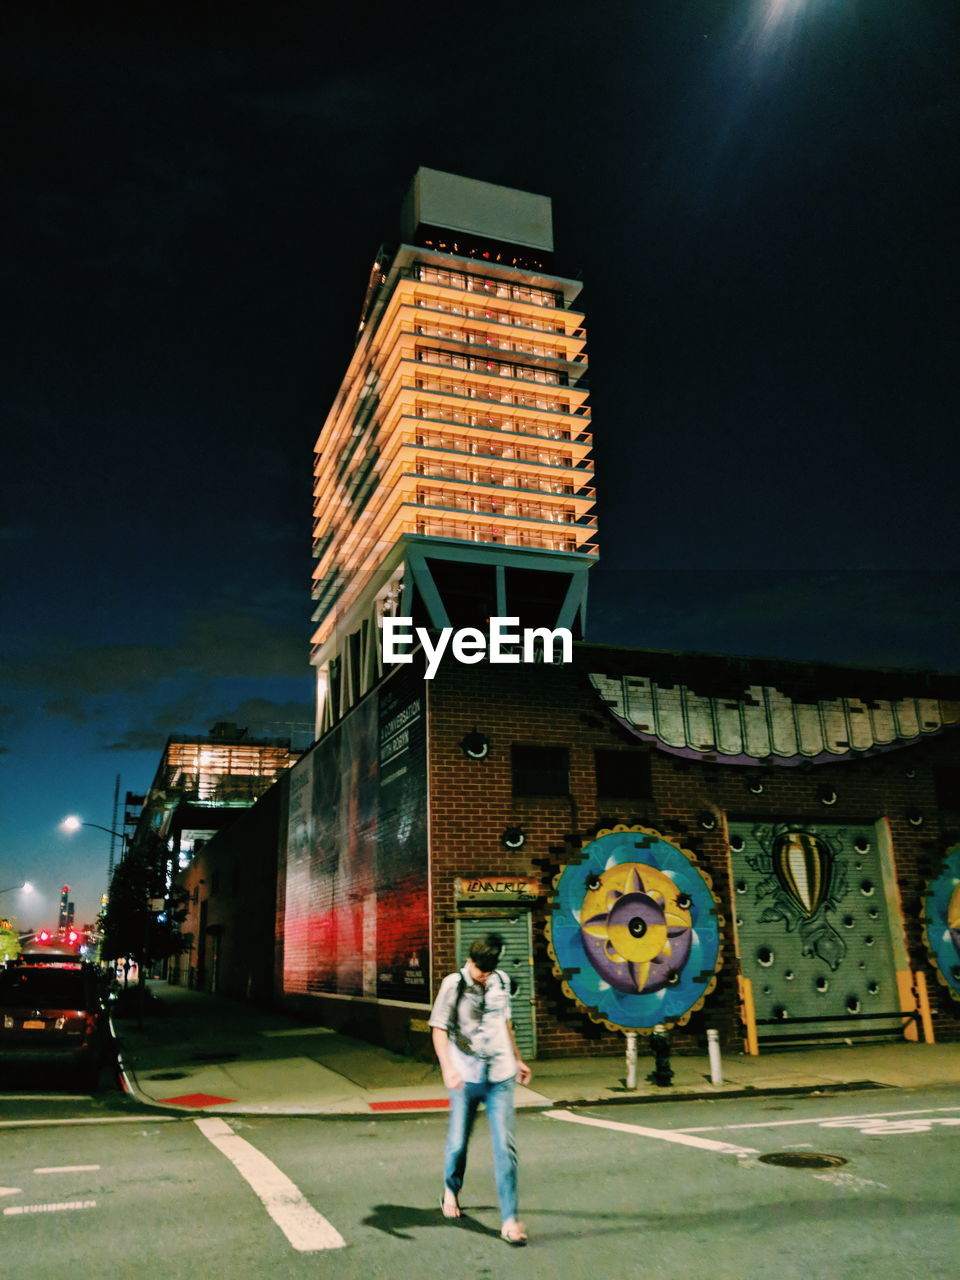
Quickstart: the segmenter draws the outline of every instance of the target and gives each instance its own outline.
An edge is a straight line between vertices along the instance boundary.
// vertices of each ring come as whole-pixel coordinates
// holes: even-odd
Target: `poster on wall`
[[[286,994],[330,994],[423,1003],[429,999],[429,923],[426,830],[426,772],[424,687],[421,674],[403,667],[334,727],[292,771],[286,858],[283,988]]]

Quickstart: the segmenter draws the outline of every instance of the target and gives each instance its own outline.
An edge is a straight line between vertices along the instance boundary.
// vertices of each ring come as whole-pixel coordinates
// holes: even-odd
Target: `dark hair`
[[[471,961],[483,972],[489,973],[496,969],[504,944],[502,936],[496,933],[489,933],[477,939],[471,944],[468,954]]]

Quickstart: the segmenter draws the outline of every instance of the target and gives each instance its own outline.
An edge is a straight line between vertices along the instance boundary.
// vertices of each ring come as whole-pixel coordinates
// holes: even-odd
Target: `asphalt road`
[[[59,1094],[51,1080],[35,1091],[0,1093],[0,1211],[4,1261],[17,1264],[17,1273],[44,1277],[69,1273],[76,1264],[106,1280],[283,1277],[389,1277],[393,1280],[501,1276],[747,1280],[838,1280],[951,1277],[956,1273],[960,1096],[956,1090],[879,1090],[818,1097],[725,1099],[520,1114],[521,1202],[531,1236],[529,1248],[514,1251],[500,1240],[487,1135],[482,1120],[474,1137],[461,1226],[444,1222],[437,1207],[445,1120],[439,1116],[397,1119],[165,1118],[141,1110],[107,1087],[94,1096]],[[771,1154],[793,1160],[832,1157],[845,1163],[783,1168],[761,1160]]]

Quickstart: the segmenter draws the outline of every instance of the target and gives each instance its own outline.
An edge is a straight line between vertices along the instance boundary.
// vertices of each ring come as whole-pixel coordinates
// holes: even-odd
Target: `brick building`
[[[741,1041],[741,996],[752,990],[761,1042],[916,1034],[915,1023],[897,1015],[917,1008],[917,973],[928,990],[937,1038],[956,1036],[960,972],[934,955],[923,922],[925,895],[958,837],[960,757],[956,682],[927,675],[577,645],[571,665],[444,665],[430,682],[414,667],[397,668],[292,770],[288,833],[280,855],[278,994],[284,1002],[400,1049],[426,1041],[420,1023],[443,975],[459,964],[474,933],[494,928],[509,938],[505,966],[517,983],[515,1009],[525,1051],[542,1056],[623,1051],[617,1011],[627,1007],[643,1027],[671,1023],[678,1048],[693,1048],[713,1026],[728,1046]],[[647,881],[622,901],[646,903],[625,923],[633,926],[648,908],[652,940],[665,912],[670,943],[652,956],[646,942],[616,939],[615,911],[588,919],[562,919],[561,871],[584,881],[629,872],[636,863]],[[654,884],[689,888],[672,906]],[[716,931],[716,958],[696,947]],[[572,945],[590,962],[565,965]]]

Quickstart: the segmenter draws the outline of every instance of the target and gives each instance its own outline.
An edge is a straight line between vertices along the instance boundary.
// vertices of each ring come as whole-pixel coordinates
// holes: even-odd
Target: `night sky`
[[[68,837],[56,825],[68,812],[109,827],[116,774],[124,792],[147,788],[169,732],[204,732],[219,719],[306,744],[313,715],[308,646],[311,449],[350,355],[367,277],[379,243],[394,237],[400,200],[419,164],[552,196],[560,267],[586,280],[601,556],[591,587],[591,639],[632,645],[957,670],[957,223],[960,21],[955,0],[611,0],[514,3],[476,6],[292,3],[91,6],[5,5],[3,52],[5,185],[3,438],[0,890],[29,877],[38,892],[0,898],[22,926],[55,922],[60,884],[71,883],[79,922],[95,918],[110,838],[94,830]]]

